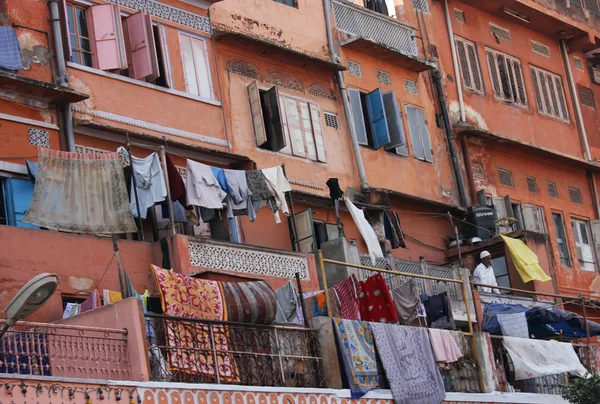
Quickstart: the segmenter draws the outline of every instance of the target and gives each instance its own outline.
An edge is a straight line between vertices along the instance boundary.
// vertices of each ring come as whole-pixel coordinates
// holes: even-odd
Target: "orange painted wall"
[[[0,160],[17,164],[25,165],[25,159],[35,161],[37,161],[38,150],[36,146],[31,145],[28,133],[28,128],[36,128],[36,126],[0,119]],[[49,131],[50,144],[52,148],[59,148],[60,142],[58,131],[50,129],[43,129]]]

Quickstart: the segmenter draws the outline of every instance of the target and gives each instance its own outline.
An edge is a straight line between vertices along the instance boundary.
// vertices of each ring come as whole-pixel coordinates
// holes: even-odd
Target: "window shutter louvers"
[[[543,104],[541,96],[540,91],[537,74],[534,70],[531,70],[531,74],[534,87],[534,90],[539,111],[543,111]]]
[[[483,89],[477,56],[475,47],[471,44],[467,44],[467,50],[470,68],[472,76],[474,86],[476,91],[482,91]]]
[[[253,125],[256,143],[257,146],[261,146],[267,142],[267,138],[264,121],[259,89],[257,81],[253,81],[248,87],[248,91],[250,104],[250,107]]]
[[[315,136],[313,133],[314,130],[312,122],[308,102],[300,102],[300,107],[304,137],[306,144],[306,151],[309,159],[313,160],[317,160],[317,155],[315,141]]]
[[[285,100],[283,96],[279,96],[279,108],[283,133],[283,137],[285,145],[280,151],[287,154],[292,154],[291,142],[290,137],[285,110]]]
[[[566,104],[566,102],[562,85],[561,79],[557,77],[555,77],[555,79],[556,87],[560,104],[560,107],[563,114],[563,118],[566,120],[569,120],[569,116]]]
[[[496,62],[494,56],[494,54],[490,52],[487,53],[491,77],[495,96],[499,97],[501,96],[500,81],[498,70],[496,66]]]
[[[131,74],[133,78],[141,80],[153,80],[159,77],[159,71],[158,62],[152,29],[152,21],[150,16],[142,12],[139,12],[127,18],[124,21],[127,27],[127,33],[129,48],[131,55]]]
[[[351,105],[352,119],[357,138],[359,144],[364,145],[368,145],[368,141],[366,131],[361,98],[360,91],[355,89],[349,88],[348,91]]]
[[[88,27],[89,31],[92,54],[93,67],[103,70],[119,70],[127,67],[124,49],[123,37],[118,6],[111,4],[91,6],[87,10]]]
[[[425,156],[420,134],[419,129],[417,114],[417,109],[411,105],[406,107],[407,114],[407,118],[411,140],[413,151],[414,157],[420,160],[424,160]]]
[[[516,61],[514,61],[515,71],[514,70],[517,89],[517,94],[519,98],[519,103],[523,105],[527,104],[526,92],[525,91],[523,82],[522,71],[520,63]]]
[[[502,97],[509,100],[512,98],[511,93],[507,68],[504,57],[501,55],[497,55],[496,57],[498,65],[498,73],[501,86],[502,93]]]
[[[275,151],[279,151],[286,147],[287,144],[284,132],[282,118],[282,111],[280,110],[279,97],[277,87],[273,87],[264,94],[265,104],[268,120],[265,124],[269,128],[268,132],[270,135],[267,142],[270,150]]]
[[[316,247],[313,222],[311,209],[310,208],[296,214],[295,217],[296,231],[298,238],[296,241],[296,249],[297,251],[306,253],[314,251]]]
[[[417,115],[419,127],[419,130],[424,151],[425,156],[425,160],[429,162],[433,162],[432,147],[428,130],[425,119],[424,110],[420,109],[417,109]]]
[[[555,88],[553,81],[551,77],[547,77],[547,81],[549,86],[550,97],[552,104],[552,108],[554,112],[554,115],[560,117],[561,113],[559,112],[559,108],[556,95]]]
[[[39,229],[39,227],[37,226],[22,222],[22,219],[27,211],[31,202],[33,196],[34,186],[28,179],[6,178],[7,190],[6,200],[7,204],[7,210],[9,214],[8,221],[10,225],[25,228]]]
[[[382,148],[381,147],[390,143],[390,138],[389,133],[381,89],[378,88],[367,95],[367,106],[373,139],[373,147],[376,149]]]
[[[302,128],[297,104],[296,100],[284,97],[284,102],[285,112],[281,111],[285,114],[292,148],[292,154],[301,157],[305,157],[306,153],[304,145]]]
[[[324,140],[320,118],[319,110],[316,104],[310,103],[310,117],[311,115],[313,129],[318,161],[323,162],[327,162],[326,152]]]
[[[460,65],[464,82],[465,87],[470,88],[472,87],[472,83],[470,74],[468,61],[464,43],[458,39],[456,42]]]
[[[395,96],[395,92],[393,90],[383,94],[383,98],[390,138],[390,142],[384,148],[388,150],[405,145],[406,141],[402,122],[401,113]]]

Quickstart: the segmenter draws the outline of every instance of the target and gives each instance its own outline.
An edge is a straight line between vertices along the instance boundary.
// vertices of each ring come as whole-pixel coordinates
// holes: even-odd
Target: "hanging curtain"
[[[389,16],[387,5],[385,0],[365,0],[365,7],[376,12]]]
[[[32,202],[22,221],[42,227],[67,232],[97,234],[132,233],[137,231],[130,207],[124,176],[119,156],[115,153],[99,154],[80,154],[39,148],[38,169]]]

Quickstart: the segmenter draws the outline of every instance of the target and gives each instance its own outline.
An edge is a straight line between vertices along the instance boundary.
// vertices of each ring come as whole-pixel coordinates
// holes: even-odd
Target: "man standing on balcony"
[[[480,256],[481,262],[476,268],[473,275],[474,283],[497,286],[497,282],[493,268],[491,264],[491,254],[487,251],[481,251]],[[500,292],[497,288],[483,287],[480,286],[479,289],[482,292],[488,293],[492,293],[500,294]]]

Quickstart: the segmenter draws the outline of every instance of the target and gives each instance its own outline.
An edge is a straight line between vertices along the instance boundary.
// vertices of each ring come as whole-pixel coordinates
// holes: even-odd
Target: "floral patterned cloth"
[[[42,227],[65,232],[96,234],[131,233],[137,231],[130,206],[121,162],[117,153],[89,154],[73,153],[39,148],[38,168],[33,196],[28,210],[22,221]]]
[[[151,265],[161,297],[164,315],[197,319],[226,321],[228,318],[222,289],[220,282],[193,278]],[[210,334],[210,329],[208,325],[197,323],[172,322],[167,323],[167,338],[169,366],[170,370],[216,377]],[[233,356],[225,353],[221,353],[216,355],[220,381],[238,382],[237,371]],[[216,350],[229,351],[229,334],[226,326],[212,325]]]
[[[369,278],[365,281],[360,281],[360,286],[363,290],[359,294],[359,299],[360,315],[362,320],[385,323],[398,323],[399,321],[396,309],[387,285],[381,274],[377,273]]]
[[[335,318],[333,318],[333,322],[336,333],[336,337],[339,350],[342,356],[344,370],[351,392],[352,398],[359,398],[371,390],[379,388],[379,380],[374,342],[372,334],[368,324],[364,322]]]

